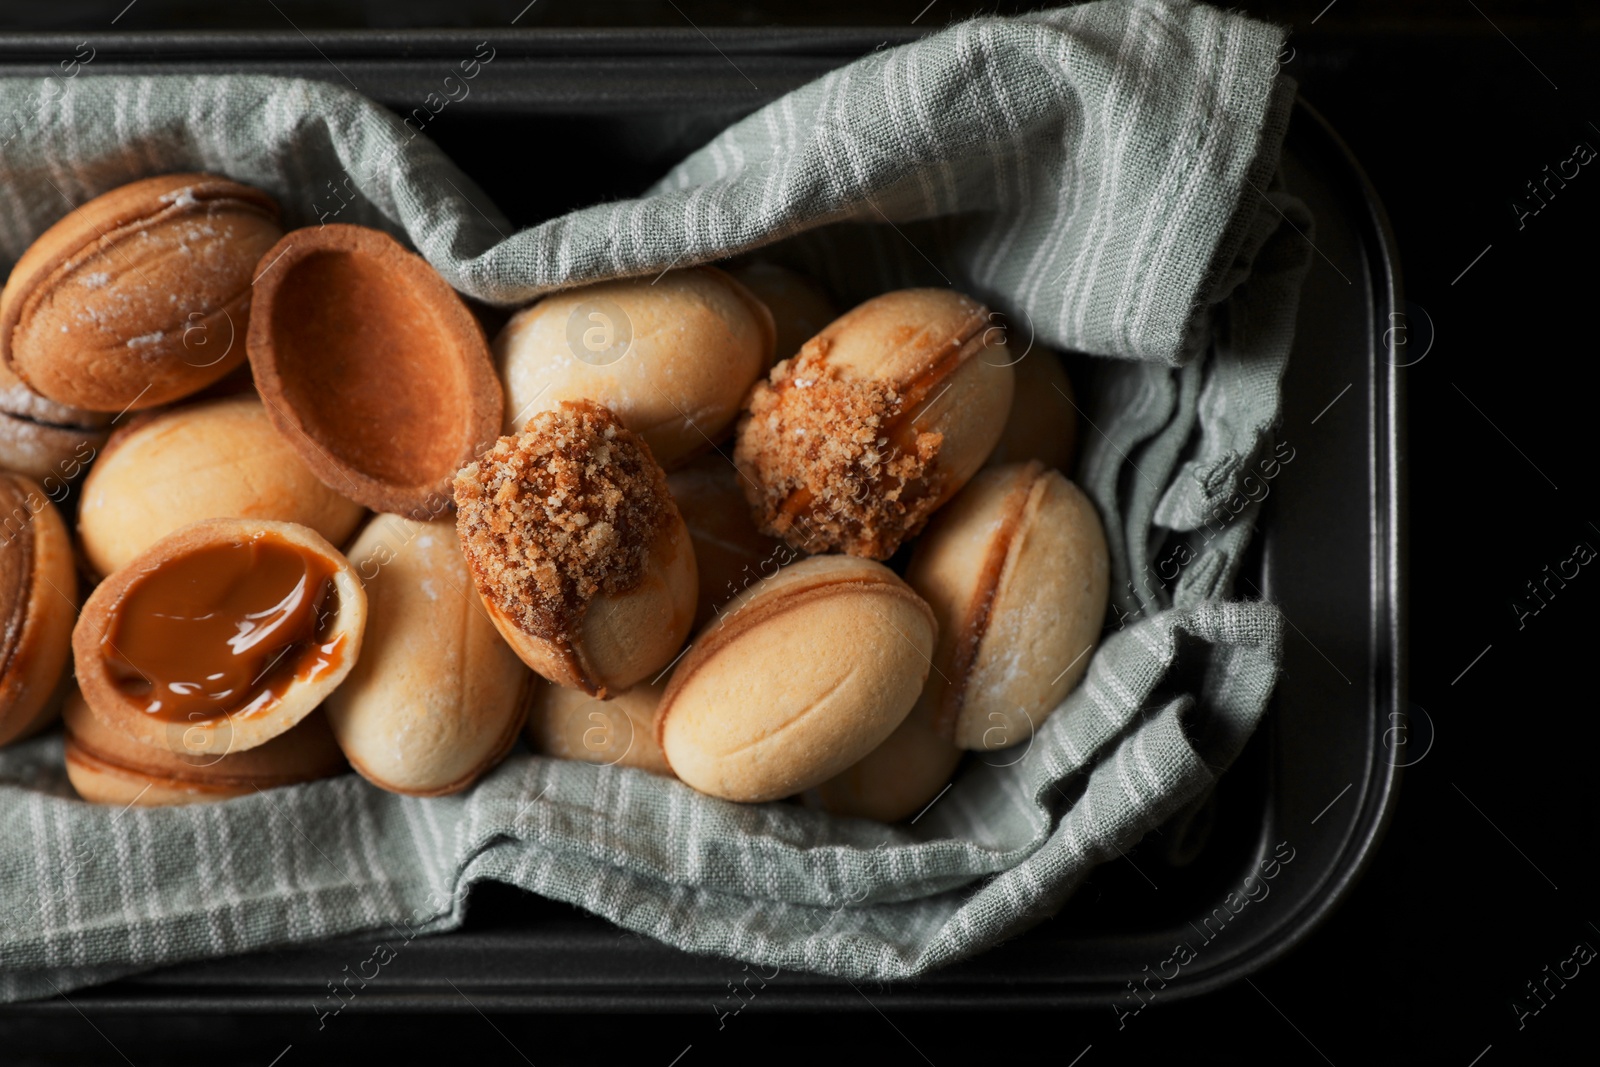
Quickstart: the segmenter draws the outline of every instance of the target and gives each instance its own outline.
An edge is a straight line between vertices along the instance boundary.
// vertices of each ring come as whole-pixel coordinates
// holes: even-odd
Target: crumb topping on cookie
[[[644,440],[624,427],[606,406],[580,400],[535,415],[518,435],[501,437],[490,451],[457,473],[454,485],[459,536],[480,591],[525,632],[558,641],[569,637],[590,601],[598,594],[623,594],[643,578],[651,548],[670,520],[673,507],[664,474]]]
[[[776,365],[769,380],[756,383],[740,425],[734,461],[747,475],[743,487],[762,531],[812,553],[837,548],[854,555],[883,560],[924,525],[938,503],[936,461],[944,435],[934,432],[916,433],[909,425],[907,399],[888,381],[845,379],[827,364],[827,340],[815,337],[794,357]]]

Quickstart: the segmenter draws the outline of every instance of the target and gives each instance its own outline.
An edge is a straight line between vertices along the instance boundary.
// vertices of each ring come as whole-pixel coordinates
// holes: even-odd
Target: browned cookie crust
[[[843,378],[827,362],[828,340],[820,337],[807,343],[798,355],[775,368],[771,380],[758,383],[751,393],[735,451],[735,463],[753,475],[744,488],[762,530],[810,552],[835,546],[850,554],[879,559],[888,557],[904,538],[919,531],[942,497],[927,490],[944,435],[909,430],[910,399],[888,381]]]
[[[644,575],[652,547],[674,512],[663,472],[642,438],[625,428],[604,405],[580,400],[534,416],[520,434],[500,438],[492,450],[460,471],[455,480],[458,532],[481,592],[524,631],[559,643],[569,636],[596,594],[618,595],[635,587]]]

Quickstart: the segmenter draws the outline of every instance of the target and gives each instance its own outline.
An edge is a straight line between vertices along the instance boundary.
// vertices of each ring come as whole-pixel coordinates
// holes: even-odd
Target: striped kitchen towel
[[[0,255],[11,261],[71,206],[140,175],[176,170],[215,171],[271,191],[292,226],[317,224],[338,190],[339,221],[381,226],[409,241],[464,293],[508,307],[574,282],[655,272],[753,250],[817,275],[845,303],[903,284],[948,284],[981,297],[1037,342],[1103,357],[1083,387],[1085,452],[1077,476],[1102,511],[1113,550],[1114,615],[1083,683],[1025,747],[977,757],[914,827],[837,819],[789,804],[731,805],[639,771],[515,755],[465,795],[419,800],[379,792],[354,775],[193,808],[108,810],[78,801],[64,779],[60,736],[44,736],[0,753],[0,998],[33,998],[158,965],[379,929],[447,930],[461,923],[469,887],[485,878],[517,884],[686,949],[864,979],[911,977],[994,944],[1058,907],[1091,870],[1202,793],[1236,756],[1263,713],[1280,663],[1280,617],[1271,605],[1229,597],[1255,506],[1236,507],[1238,474],[1270,448],[1311,219],[1276,176],[1294,86],[1277,71],[1281,30],[1203,5],[1139,0],[1090,4],[1016,19],[978,18],[906,46],[871,54],[750,114],[690,156],[639,198],[597,205],[517,231],[432,143],[383,109],[338,85],[246,75],[0,79]],[[1177,539],[1193,545],[1192,560],[1170,586],[1152,580],[1148,564]]]

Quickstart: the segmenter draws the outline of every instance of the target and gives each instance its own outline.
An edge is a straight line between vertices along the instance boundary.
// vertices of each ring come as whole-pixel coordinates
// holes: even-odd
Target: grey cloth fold
[[[463,293],[509,307],[565,285],[717,260],[751,250],[816,274],[845,303],[905,284],[953,284],[1005,312],[1014,338],[1108,357],[1081,386],[1084,450],[1077,477],[1101,510],[1112,547],[1115,614],[1081,684],[1026,746],[974,757],[949,791],[911,826],[838,819],[792,805],[734,806],[642,772],[516,754],[465,795],[421,800],[383,793],[353,775],[201,807],[114,811],[77,801],[64,778],[59,734],[0,751],[0,998],[38,997],[157,965],[371,930],[445,930],[460,924],[471,884],[496,879],[574,904],[672,944],[766,964],[879,980],[912,976],[993,945],[1058,907],[1091,870],[1203,793],[1235,757],[1265,710],[1280,662],[1280,615],[1267,603],[1228,599],[1256,510],[1241,479],[1268,452],[1306,257],[1310,218],[1274,178],[1294,87],[1276,70],[1281,30],[1199,5],[1104,2],[1017,19],[978,19],[851,64],[737,122],[635,200],[596,205],[519,232],[440,151],[380,107],[336,85],[252,76],[0,80],[0,107],[29,116],[0,159],[0,252],[10,261],[71,206],[139,175],[185,169],[219,172],[273,192],[291,226],[337,221],[381,226],[411,242]],[[1188,554],[1172,576],[1156,556],[1179,543]]]

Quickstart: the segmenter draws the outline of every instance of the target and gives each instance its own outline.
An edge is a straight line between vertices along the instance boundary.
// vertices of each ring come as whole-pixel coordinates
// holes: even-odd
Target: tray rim
[[[1377,701],[1402,710],[1408,707],[1404,381],[1391,359],[1373,362],[1371,382],[1376,409],[1371,472],[1376,508],[1371,516],[1374,554],[1370,624],[1371,652]],[[1334,866],[1294,913],[1262,930],[1223,963],[1162,990],[1174,999],[1204,994],[1264,968],[1289,953],[1334,912],[1367,869],[1391,820],[1402,769],[1379,758],[1369,761],[1362,806]],[[534,58],[570,55],[574,49],[628,59],[705,58],[705,38],[693,31],[664,28],[648,30],[514,30],[520,54]],[[1327,120],[1301,97],[1296,99],[1297,118],[1311,123],[1349,173],[1366,207],[1360,241],[1370,256],[1375,317],[1404,306],[1396,245],[1387,215],[1364,170]],[[325,31],[306,38],[291,32],[278,34],[269,51],[249,53],[249,57],[303,59],[308,40],[333,47],[341,57],[409,61],[483,39],[484,31],[355,31]],[[896,983],[906,995],[892,998],[897,1010],[987,1009],[1000,1001],[1013,1008],[1104,1005],[1108,994],[1053,983],[1026,990],[1021,983],[953,982],[926,989],[913,982]],[[86,39],[129,49],[118,58],[176,60],[179,49],[197,45],[260,44],[261,33],[177,32],[96,35],[0,34],[0,74],[24,57],[54,58],[53,49]],[[924,35],[896,29],[805,28],[776,31],[736,28],[711,31],[738,53],[777,56],[858,56],[883,39],[898,43]],[[130,995],[120,982],[74,995],[101,1011],[216,1010],[267,1012],[304,1009],[304,991],[170,996],[157,981]],[[606,987],[574,988],[570,993],[528,990],[506,995],[479,989],[473,1002],[496,1010],[682,1010]],[[836,979],[808,975],[806,986],[772,1002],[775,1010],[863,1007]],[[466,1010],[448,995],[416,990],[371,997],[364,1010]],[[56,998],[0,1006],[0,1013],[69,1010],[65,1001]],[[434,47],[397,56],[391,48],[401,41]],[[359,934],[319,943],[332,945],[365,937]],[[804,41],[821,50],[794,51]],[[1391,356],[1394,343],[1383,339]]]
[[[1372,629],[1370,652],[1378,685],[1377,702],[1408,714],[1409,680],[1407,574],[1408,564],[1406,433],[1403,375],[1398,373],[1393,331],[1385,330],[1378,340],[1388,358],[1374,362],[1372,383],[1379,403],[1378,425],[1387,432],[1372,439],[1371,475],[1390,505],[1386,515],[1381,509],[1370,515],[1375,553],[1372,616],[1386,624]],[[1258,934],[1251,951],[1173,991],[1173,999],[1202,995],[1264,969],[1297,947],[1337,910],[1371,864],[1394,816],[1404,766],[1377,758],[1370,763],[1362,809],[1340,854],[1343,861],[1291,918],[1264,932],[1276,935],[1270,941]],[[1344,139],[1312,104],[1297,95],[1295,110],[1314,123],[1356,180],[1367,208],[1367,223],[1380,254],[1372,258],[1376,318],[1405,306],[1397,243],[1389,218],[1375,187]]]

